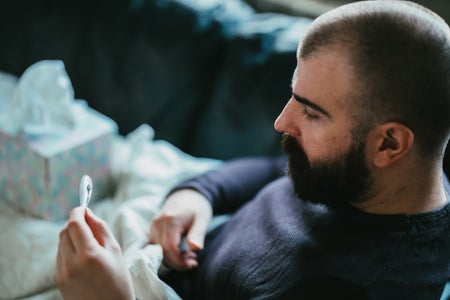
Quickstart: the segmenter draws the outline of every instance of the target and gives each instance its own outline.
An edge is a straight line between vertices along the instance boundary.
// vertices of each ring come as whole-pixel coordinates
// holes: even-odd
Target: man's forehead
[[[312,101],[319,105],[326,107],[328,103],[333,102],[338,105],[349,105],[349,100],[354,99],[355,94],[359,88],[358,79],[355,71],[349,58],[349,53],[347,48],[339,45],[331,45],[322,47],[309,55],[305,58],[297,57],[297,65],[293,73],[291,84],[292,92],[299,96],[303,97]]]

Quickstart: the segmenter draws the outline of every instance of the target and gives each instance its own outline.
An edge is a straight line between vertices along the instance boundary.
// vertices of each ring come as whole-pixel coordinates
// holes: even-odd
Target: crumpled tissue
[[[72,107],[74,99],[74,91],[70,80],[64,66],[63,62],[58,60],[44,60],[31,65],[23,74],[18,81],[16,86],[10,99],[2,99],[3,102],[9,102],[10,109],[5,110],[9,112],[3,116],[4,120],[2,126],[2,130],[12,135],[18,134],[21,131],[31,135],[41,134],[48,134],[64,132],[72,129],[75,125],[75,118]]]
[[[94,182],[94,190],[93,199],[103,197],[109,188],[110,158],[110,147],[114,136],[117,132],[116,122],[88,107],[86,101],[74,100],[74,90],[61,60],[44,60],[31,65],[16,81],[8,74],[0,76],[0,100],[2,111],[0,115],[0,198],[22,211],[37,217],[52,220],[60,220],[66,218],[70,209],[79,204],[78,187],[81,177],[85,174],[89,175]]]

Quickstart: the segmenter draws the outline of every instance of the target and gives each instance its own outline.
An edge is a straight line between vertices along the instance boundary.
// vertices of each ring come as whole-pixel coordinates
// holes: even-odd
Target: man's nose
[[[299,129],[295,121],[294,115],[295,107],[295,102],[291,99],[290,99],[285,106],[282,111],[277,118],[274,123],[274,128],[279,132],[284,133],[288,133],[292,135],[298,135],[299,133]]]

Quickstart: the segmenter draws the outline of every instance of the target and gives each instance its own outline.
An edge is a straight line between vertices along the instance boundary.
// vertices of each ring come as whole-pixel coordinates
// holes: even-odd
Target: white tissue
[[[73,111],[74,95],[74,91],[68,75],[65,70],[63,62],[59,60],[43,60],[32,65],[27,69],[19,79],[10,99],[1,99],[2,102],[9,101],[10,112],[6,117],[4,114],[0,124],[2,130],[12,135],[22,132],[31,135],[36,135],[62,133],[72,129],[75,124],[75,117]],[[8,106],[7,102],[3,107]]]

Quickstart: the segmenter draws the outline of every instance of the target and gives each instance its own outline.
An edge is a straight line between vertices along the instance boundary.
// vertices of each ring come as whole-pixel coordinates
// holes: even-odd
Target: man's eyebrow
[[[299,96],[295,94],[292,94],[295,100],[300,103],[313,109],[314,110],[319,112],[323,114],[328,117],[330,117],[330,114],[322,108],[316,104],[313,103],[307,99]]]

